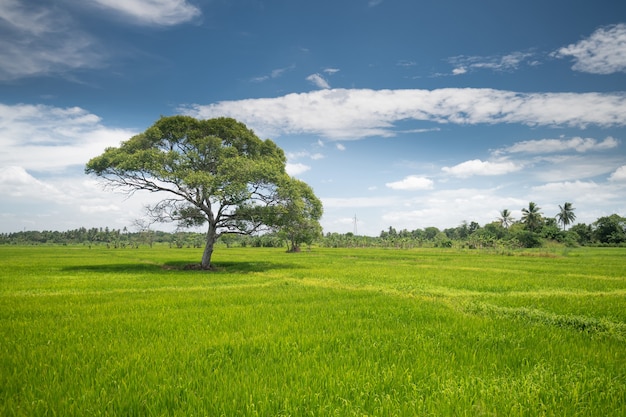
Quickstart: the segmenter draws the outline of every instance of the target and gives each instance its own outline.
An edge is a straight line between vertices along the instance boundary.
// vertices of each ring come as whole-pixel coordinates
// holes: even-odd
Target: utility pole
[[[357,233],[358,235],[357,230],[357,218],[355,213],[353,220],[353,233],[356,237]]]

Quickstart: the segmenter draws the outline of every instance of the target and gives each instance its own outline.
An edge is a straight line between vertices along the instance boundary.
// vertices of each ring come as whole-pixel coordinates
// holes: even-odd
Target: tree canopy
[[[222,118],[199,120],[186,116],[163,117],[144,132],[135,136],[115,147],[107,148],[103,154],[90,160],[86,166],[86,173],[95,175],[104,180],[107,185],[121,189],[131,194],[137,191],[159,192],[168,196],[148,210],[157,221],[174,221],[185,227],[207,224],[206,244],[201,263],[203,269],[209,268],[215,241],[224,233],[250,234],[268,227],[279,226],[282,217],[277,214],[288,210],[285,197],[300,182],[290,177],[285,170],[286,159],[283,151],[272,140],[262,140],[243,124],[231,118]],[[321,216],[321,205],[311,191],[309,199],[320,204],[319,212],[300,213],[302,217],[316,223]]]

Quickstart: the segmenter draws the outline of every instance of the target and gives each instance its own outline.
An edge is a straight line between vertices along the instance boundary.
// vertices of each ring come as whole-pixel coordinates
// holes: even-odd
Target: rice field
[[[555,249],[504,254],[455,249],[321,249],[289,254],[282,249],[219,247],[214,254],[215,272],[184,270],[183,266],[200,260],[200,249],[116,249],[54,246],[22,247],[0,245],[0,415],[9,416],[429,416],[626,416],[626,249],[614,248]]]

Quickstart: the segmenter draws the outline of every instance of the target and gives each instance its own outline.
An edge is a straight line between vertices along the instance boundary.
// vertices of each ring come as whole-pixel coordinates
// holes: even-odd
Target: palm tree
[[[560,211],[557,215],[557,219],[563,226],[563,230],[565,230],[566,226],[570,225],[576,219],[576,215],[574,213],[575,209],[570,202],[565,202],[563,206],[559,206]]]
[[[523,214],[521,220],[525,225],[528,230],[532,232],[536,231],[541,224],[542,215],[539,210],[541,209],[533,202],[529,202],[528,208],[522,208],[521,210]]]
[[[507,209],[503,209],[500,213],[500,218],[498,219],[503,227],[508,230],[509,226],[513,223],[513,220],[511,212]]]

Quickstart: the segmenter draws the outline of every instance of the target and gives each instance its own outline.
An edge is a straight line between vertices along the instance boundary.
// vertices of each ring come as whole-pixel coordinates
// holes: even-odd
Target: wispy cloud
[[[600,28],[591,34],[589,38],[584,39],[578,42],[559,49],[553,53],[553,56],[560,58],[572,57],[574,61],[573,69],[577,71],[598,74],[609,74],[619,72],[626,72],[626,24],[622,24],[613,25]]]
[[[281,77],[286,73],[291,70],[295,69],[295,65],[289,65],[291,66],[280,68],[279,68],[272,70],[269,74],[252,78],[252,81],[257,82],[261,82],[266,81],[272,79],[276,79]]]
[[[574,137],[570,139],[543,139],[518,142],[508,147],[495,151],[494,154],[515,153],[544,154],[560,152],[574,151],[581,153],[592,151],[601,151],[615,148],[619,145],[619,141],[612,137],[608,137],[601,141],[591,138]]]
[[[315,85],[319,88],[324,89],[329,89],[330,87],[329,83],[328,82],[323,76],[318,73],[317,73],[309,75],[306,79],[306,80],[314,84]]]
[[[386,183],[386,187],[396,190],[429,190],[433,188],[434,183],[431,179],[414,175],[410,175],[399,181]]]
[[[434,90],[407,89],[403,90],[337,89],[325,89],[306,93],[290,94],[280,97],[217,102],[209,105],[196,104],[182,107],[180,111],[199,118],[210,118],[220,116],[230,116],[242,121],[264,136],[307,133],[319,135],[332,140],[347,139],[357,139],[373,136],[389,137],[397,134],[395,123],[408,120],[426,121],[444,124],[449,123],[470,125],[478,124],[518,123],[533,126],[563,126],[583,128],[590,125],[604,126],[626,126],[626,93],[521,93],[503,90],[464,88],[447,88]]]
[[[64,13],[54,8],[46,8],[31,4],[27,6],[15,0],[0,1],[0,31],[3,35],[0,39],[0,81],[9,81],[25,77],[63,73],[69,70],[81,68],[93,68],[103,66],[106,58],[97,50],[97,42],[88,34],[78,29],[72,20]]]
[[[526,63],[530,65],[534,65],[535,61],[530,59],[535,55],[529,52],[514,52],[506,55],[486,56],[458,56],[450,58],[449,61],[455,67],[452,72],[453,75],[461,75],[473,70],[478,70],[485,69],[495,71],[512,71],[517,69],[521,64]]]
[[[201,15],[200,9],[186,0],[93,0],[99,5],[104,8],[115,11],[136,21],[141,24],[168,26],[175,25],[189,21]]]

